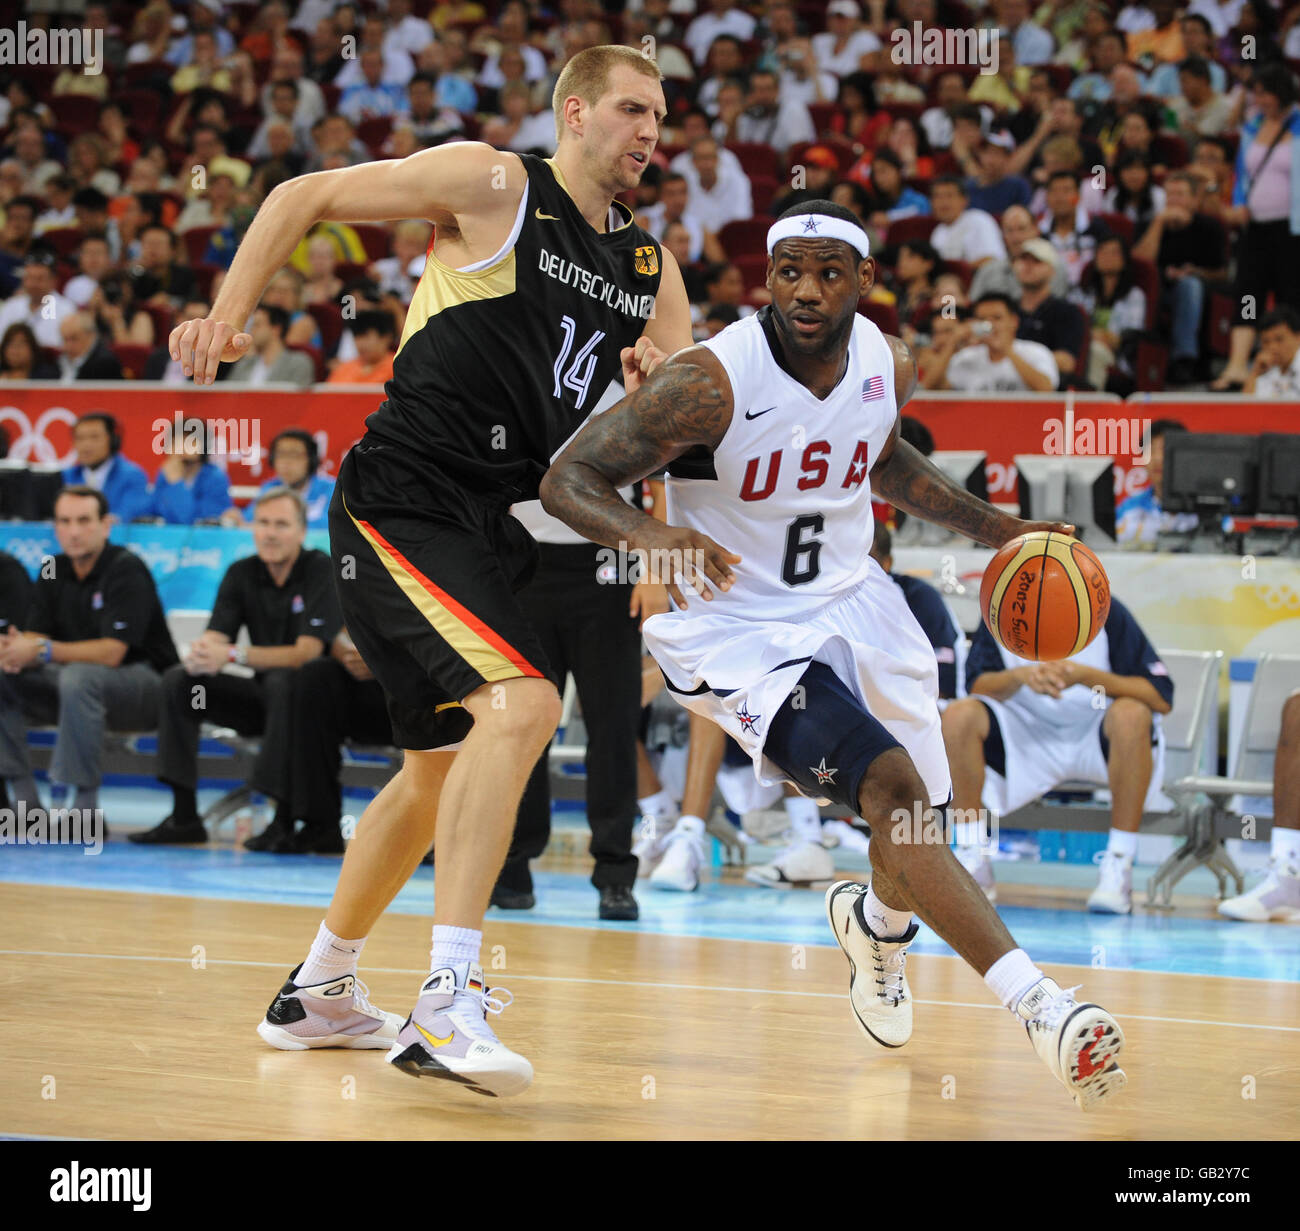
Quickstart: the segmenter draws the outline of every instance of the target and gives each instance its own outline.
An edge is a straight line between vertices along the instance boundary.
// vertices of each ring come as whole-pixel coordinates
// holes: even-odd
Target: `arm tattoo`
[[[873,473],[873,490],[892,504],[910,514],[946,527],[988,546],[999,546],[1012,537],[1019,522],[958,486],[910,444],[899,439],[886,463]]]
[[[730,391],[709,369],[717,363],[710,356],[708,368],[689,359],[665,362],[640,389],[616,406],[592,419],[552,465],[541,484],[542,507],[588,539],[612,547],[636,545],[637,535],[660,523],[626,502],[618,491],[659,469],[694,445],[716,447],[729,427],[732,409]]]
[[[896,405],[900,412],[905,404],[909,401],[917,385],[917,371],[914,358],[907,344],[900,339],[891,335],[884,335],[893,353],[894,361]]]

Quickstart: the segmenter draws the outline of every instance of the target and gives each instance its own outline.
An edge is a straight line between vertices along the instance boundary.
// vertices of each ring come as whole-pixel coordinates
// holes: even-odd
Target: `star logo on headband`
[[[809,215],[804,224],[804,233],[818,233],[818,223],[816,217]]]

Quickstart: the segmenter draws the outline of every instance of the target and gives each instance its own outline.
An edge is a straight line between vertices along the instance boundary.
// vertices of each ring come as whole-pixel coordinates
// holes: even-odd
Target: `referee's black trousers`
[[[383,691],[377,680],[356,680],[339,660],[325,654],[304,664],[297,670],[298,679],[294,694],[294,738],[290,756],[291,772],[290,803],[293,819],[303,821],[306,831],[323,834],[337,832],[342,803],[339,782],[342,740],[349,737],[369,744],[391,745],[393,736]]]
[[[598,580],[599,552],[610,553],[591,544],[567,545],[540,544],[538,568],[531,582],[518,596],[524,612],[536,630],[562,693],[566,674],[573,674],[587,732],[587,777],[586,810],[591,833],[590,853],[596,861],[591,882],[598,888],[634,885],[638,863],[630,851],[637,814],[636,747],[640,721],[641,645],[638,621],[628,615],[631,586]],[[522,798],[510,851],[498,880],[501,885],[524,893],[533,889],[528,860],[542,854],[550,836],[549,744],[533,771]]]

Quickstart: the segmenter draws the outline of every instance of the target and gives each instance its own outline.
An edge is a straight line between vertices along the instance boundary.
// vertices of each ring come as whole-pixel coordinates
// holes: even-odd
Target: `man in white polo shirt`
[[[1288,305],[1283,305],[1265,316],[1260,322],[1260,345],[1258,354],[1242,392],[1261,398],[1300,400],[1300,313]]]
[[[973,309],[974,321],[969,330],[960,330],[946,338],[936,346],[934,369],[925,373],[925,387],[970,392],[1046,392],[1056,389],[1060,373],[1052,352],[1040,343],[1018,339],[1019,311],[1014,300],[1001,292],[990,292],[977,301]]]
[[[945,260],[958,260],[976,266],[990,260],[1004,260],[1007,254],[996,219],[982,210],[969,208],[968,189],[959,176],[940,176],[933,181],[930,192],[931,208],[939,223],[929,239],[933,247]]]

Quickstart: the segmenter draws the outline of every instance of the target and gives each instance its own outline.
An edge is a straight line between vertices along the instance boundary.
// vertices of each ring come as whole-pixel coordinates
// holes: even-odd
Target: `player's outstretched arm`
[[[901,410],[916,388],[916,366],[909,348],[900,338],[886,336],[894,353],[896,398],[900,416],[871,472],[872,492],[909,514],[945,527],[988,546],[998,547],[1016,536],[1035,530],[1049,530],[1072,535],[1075,527],[1056,522],[1028,522],[1004,513],[974,496],[947,477],[922,454],[900,438]]]
[[[169,352],[200,385],[214,382],[220,361],[234,361],[247,353],[252,339],[242,330],[271,277],[282,267],[307,231],[319,221],[376,222],[408,218],[426,219],[440,226],[464,226],[467,216],[492,227],[496,215],[509,218],[517,208],[526,174],[518,157],[477,142],[457,142],[401,158],[309,174],[281,183],[268,195],[244,236],[209,317],[179,326],[170,334]]]
[[[642,553],[652,564],[661,558],[688,566],[667,569],[654,579],[665,582],[676,603],[686,605],[673,582],[674,571],[688,577],[706,599],[711,597],[705,579],[726,590],[732,578],[731,565],[741,560],[701,533],[660,522],[624,501],[619,490],[648,476],[694,446],[717,447],[730,423],[734,403],[729,380],[716,358],[706,348],[690,347],[659,366],[640,388],[609,410],[593,418],[555,460],[541,482],[540,495],[544,509],[590,540],[626,551]]]

